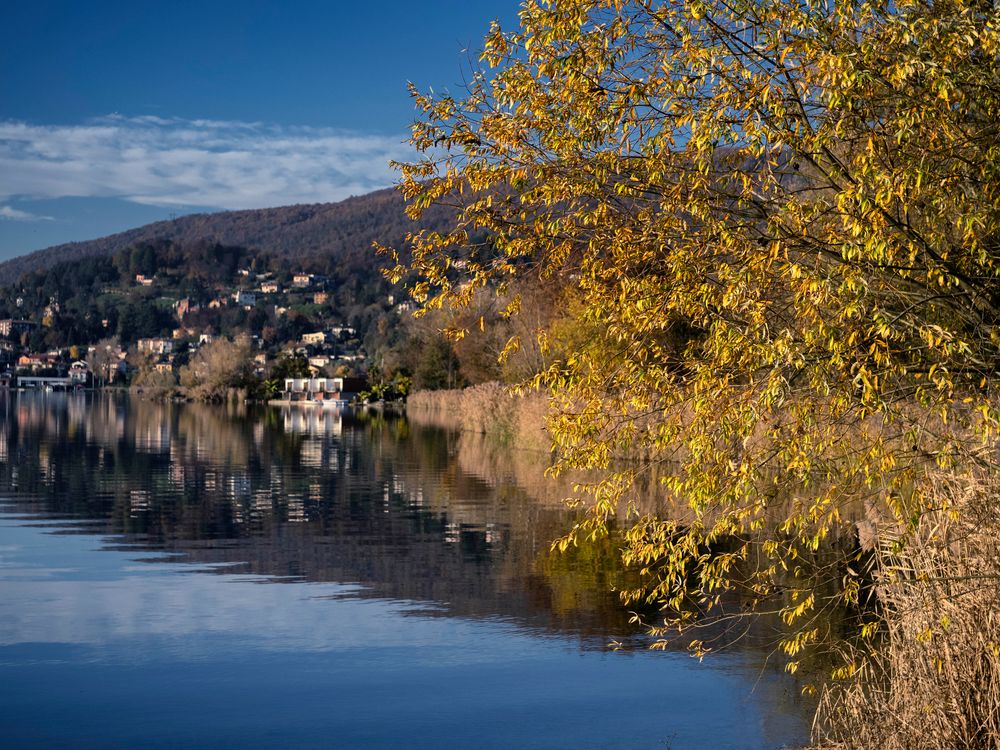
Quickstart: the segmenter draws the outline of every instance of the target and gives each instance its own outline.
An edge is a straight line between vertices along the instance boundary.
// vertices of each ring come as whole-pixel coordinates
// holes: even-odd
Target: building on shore
[[[316,403],[333,405],[346,404],[352,401],[363,391],[367,388],[367,382],[362,378],[352,378],[337,377],[333,378],[289,378],[285,380],[284,388],[282,394],[282,400],[291,403]]]

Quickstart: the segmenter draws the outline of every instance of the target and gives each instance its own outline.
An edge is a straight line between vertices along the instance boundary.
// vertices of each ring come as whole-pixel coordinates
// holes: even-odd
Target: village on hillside
[[[325,275],[303,271],[278,273],[241,267],[229,283],[217,283],[208,288],[194,289],[169,274],[137,273],[120,283],[104,285],[85,312],[78,303],[69,310],[54,293],[39,310],[21,296],[13,298],[13,311],[23,314],[0,319],[0,388],[30,388],[81,389],[146,383],[165,384],[176,383],[181,369],[200,351],[221,340],[245,339],[249,344],[253,376],[260,381],[273,377],[364,377],[369,365],[364,339],[366,332],[346,323],[335,307],[335,283]],[[103,309],[111,311],[96,323],[107,334],[95,341],[93,332],[73,340],[75,317],[97,315]],[[409,312],[411,303],[386,294],[377,312],[384,332],[387,318],[396,318]],[[109,297],[125,304],[114,307],[100,304]],[[139,332],[159,335],[129,336]]]

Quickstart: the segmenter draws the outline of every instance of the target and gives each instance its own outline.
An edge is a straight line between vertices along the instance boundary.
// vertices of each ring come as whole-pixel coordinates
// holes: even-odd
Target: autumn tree
[[[492,27],[466,90],[458,95],[413,93],[422,115],[411,138],[421,157],[399,168],[412,217],[440,204],[455,207],[453,230],[417,232],[393,275],[416,274],[412,292],[427,308],[465,307],[485,290],[504,297],[521,278],[543,279],[576,290],[576,324],[588,334],[574,341],[547,327],[534,332],[540,349],[559,355],[525,384],[551,393],[558,471],[569,466],[601,470],[603,479],[590,486],[592,514],[561,543],[600,534],[624,517],[624,559],[640,571],[644,583],[626,596],[664,607],[666,622],[652,624],[656,633],[688,624],[737,589],[758,609],[775,608],[792,629],[783,646],[792,659],[826,635],[818,616],[830,607],[860,603],[863,556],[848,544],[835,565],[815,564],[825,539],[854,536],[854,522],[866,507],[896,544],[947,503],[933,477],[992,470],[1000,303],[1000,24],[992,4],[962,0],[840,3],[818,0],[660,2],[655,0],[528,0],[521,5],[519,30]],[[640,513],[633,490],[652,476],[670,513]],[[521,302],[514,296],[502,315],[516,314]],[[613,458],[637,458],[623,469]]]
[[[129,354],[128,362],[133,371],[130,381],[130,388],[137,391],[151,395],[155,398],[164,398],[172,394],[177,384],[177,377],[171,368],[158,367],[157,357],[151,353],[134,351]]]
[[[479,384],[491,381],[510,383],[520,382],[543,369],[553,357],[543,352],[533,333],[541,329],[551,329],[571,320],[573,292],[556,283],[542,283],[534,279],[524,279],[513,286],[506,295],[498,296],[490,290],[482,290],[471,299],[469,305],[452,313],[442,330],[475,328],[477,334],[456,342],[455,351],[463,378],[470,384]],[[520,344],[516,352],[510,352],[501,359],[500,355],[512,337],[517,337]],[[516,297],[519,305],[519,315],[501,314]]]
[[[247,387],[250,383],[253,372],[252,345],[248,336],[242,335],[233,340],[219,338],[201,347],[191,357],[188,364],[179,371],[180,384],[195,398],[206,401],[218,400],[225,397],[229,389]]]
[[[117,338],[112,337],[100,341],[92,347],[86,358],[87,365],[93,375],[96,385],[102,386],[114,381],[118,372],[120,347]]]

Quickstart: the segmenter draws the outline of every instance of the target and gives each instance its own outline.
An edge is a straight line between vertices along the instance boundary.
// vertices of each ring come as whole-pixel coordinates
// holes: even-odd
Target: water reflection
[[[567,525],[567,515],[558,503],[540,503],[512,484],[491,484],[460,469],[454,459],[459,437],[442,431],[413,429],[400,420],[361,419],[329,410],[248,412],[198,406],[102,399],[89,404],[79,397],[52,398],[21,398],[8,404],[2,424],[5,450],[19,457],[0,466],[0,482],[19,494],[19,508],[50,517],[103,522],[102,532],[116,536],[120,543],[179,554],[184,561],[226,565],[226,571],[313,581],[360,583],[368,596],[434,602],[443,612],[465,616],[505,616],[533,626],[573,632],[603,648],[610,634],[625,635],[627,618],[612,595],[597,588],[578,592],[579,607],[562,591],[557,598],[543,573],[550,540]]]
[[[71,690],[86,678],[109,680],[127,702],[125,683],[161,703],[182,674],[202,682],[187,699],[191,717],[151,746],[176,746],[192,731],[209,747],[229,746],[215,732],[198,696],[210,703],[234,681],[249,680],[274,703],[231,746],[274,746],[253,734],[283,726],[274,713],[313,705],[346,741],[335,746],[618,747],[673,736],[676,747],[773,747],[804,738],[803,710],[794,699],[794,687],[773,672],[761,672],[763,654],[745,651],[703,668],[683,655],[603,653],[611,639],[642,645],[607,585],[616,573],[613,553],[553,559],[548,544],[571,520],[557,497],[525,492],[507,458],[450,432],[416,428],[403,420],[320,411],[262,410],[166,404],[62,394],[40,394],[0,400],[0,495],[10,498],[0,509],[0,684],[0,733],[40,747],[38,728],[24,719],[61,700],[70,710],[59,735],[66,746],[102,745],[80,728],[96,708]],[[418,737],[357,724],[358,712],[379,723],[373,704],[426,730]],[[477,733],[457,742],[427,718],[427,712],[476,726],[502,722],[487,739]],[[329,746],[329,737],[293,732],[299,746]],[[127,746],[142,727],[126,721],[114,746]],[[138,663],[150,672],[138,685],[126,675]],[[452,703],[448,710],[430,704],[426,691]],[[609,705],[626,723],[601,719]],[[285,688],[301,699],[290,703]]]

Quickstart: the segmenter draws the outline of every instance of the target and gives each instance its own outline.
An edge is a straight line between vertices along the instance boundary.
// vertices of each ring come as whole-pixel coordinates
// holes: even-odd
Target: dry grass
[[[960,478],[944,476],[936,482],[943,510],[926,515],[906,538],[882,532],[879,543],[880,580],[877,591],[884,614],[884,636],[863,662],[864,666],[849,683],[831,686],[822,699],[814,732],[820,748],[912,750],[927,748],[1000,749],[1000,507],[1000,481],[995,477]]]
[[[545,419],[548,408],[547,398],[539,394],[516,396],[500,383],[491,382],[459,390],[419,391],[410,395],[407,401],[407,415],[414,423],[484,434],[501,444],[528,450],[549,452],[550,441],[545,429]]]

